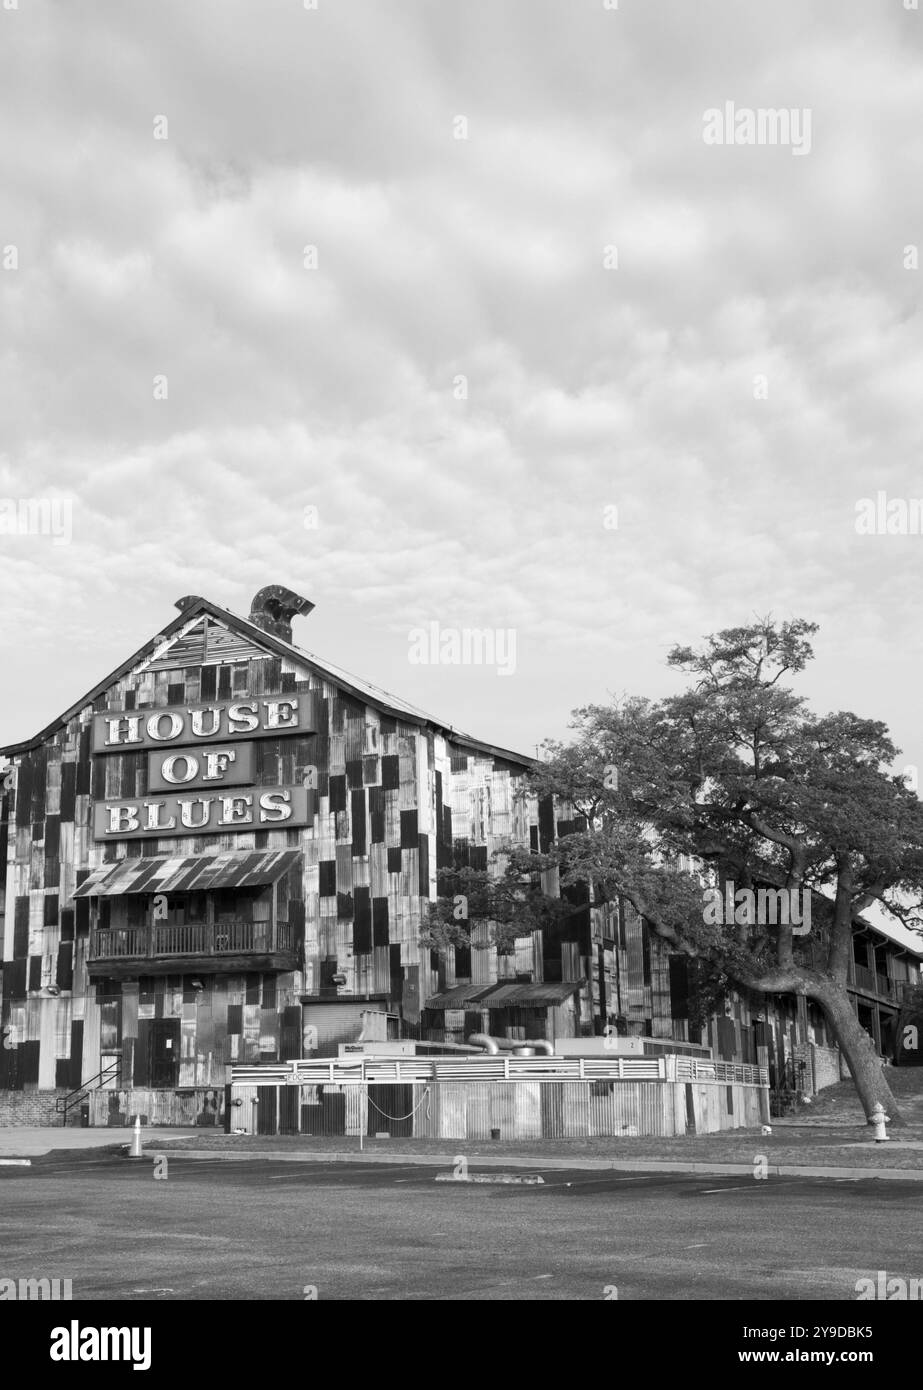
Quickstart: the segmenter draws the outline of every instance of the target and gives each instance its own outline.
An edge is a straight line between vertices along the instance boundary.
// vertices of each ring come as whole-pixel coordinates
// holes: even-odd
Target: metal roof
[[[331,664],[264,630],[250,620],[196,595],[189,595],[178,601],[181,614],[49,725],[31,738],[0,748],[0,755],[11,757],[31,750],[52,736],[72,718],[94,702],[129,671],[149,665],[153,658],[160,667],[160,659],[153,654],[193,625],[196,619],[205,612],[245,640],[250,640],[268,652],[290,658],[313,669],[316,673],[387,714],[412,723],[426,725],[441,733],[452,743],[482,752],[525,768],[534,766],[534,759],[471,737],[384,690]]]
[[[480,983],[467,983],[455,986],[436,995],[425,1001],[424,1007],[430,1009],[460,1009],[473,1004],[483,996],[490,992],[493,986]]]
[[[461,1009],[475,1006],[479,1008],[500,1008],[508,1005],[529,1006],[546,1006],[558,1004],[582,987],[586,982],[583,978],[577,981],[544,983],[516,982],[498,985],[461,984],[432,997],[426,1001],[424,1007],[431,1009]]]
[[[224,852],[208,856],[198,856],[124,859],[95,870],[76,890],[74,897],[106,896],[187,891],[204,891],[223,888],[246,888],[273,883],[293,868],[301,866],[302,850],[288,849],[283,851],[242,852]]]
[[[495,1008],[510,1006],[552,1006],[560,1003],[582,987],[586,983],[583,979],[575,981],[546,983],[533,983],[525,982],[504,984],[491,989],[480,1002],[482,1007]]]

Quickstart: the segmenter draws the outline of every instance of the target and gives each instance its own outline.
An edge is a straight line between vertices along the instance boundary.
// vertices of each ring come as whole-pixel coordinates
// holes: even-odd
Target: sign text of
[[[148,754],[148,792],[178,792],[202,788],[218,788],[222,785],[248,785],[254,782],[254,743],[240,743],[235,746],[176,750],[165,754],[162,750]]]

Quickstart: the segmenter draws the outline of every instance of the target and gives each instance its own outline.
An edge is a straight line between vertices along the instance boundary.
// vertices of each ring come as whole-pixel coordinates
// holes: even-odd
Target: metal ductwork
[[[311,612],[315,605],[307,599],[280,585],[269,585],[261,589],[252,600],[249,621],[270,634],[292,644],[292,618],[298,614],[306,615]]]
[[[496,1037],[481,1033],[470,1035],[468,1042],[481,1048],[490,1055],[498,1055],[500,1051],[514,1051],[520,1048],[525,1048],[537,1050],[549,1056],[554,1055],[553,1044],[545,1039],[513,1039]]]

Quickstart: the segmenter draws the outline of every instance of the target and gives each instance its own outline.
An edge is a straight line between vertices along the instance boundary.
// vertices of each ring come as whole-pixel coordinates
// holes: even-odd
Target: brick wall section
[[[204,1124],[223,1131],[224,1119],[224,1090],[200,1088],[178,1097],[173,1091],[130,1090],[124,1091],[105,1088],[92,1091],[83,1098],[90,1108],[90,1124],[94,1127],[131,1127],[136,1114],[140,1114],[143,1125],[152,1124],[193,1128]],[[69,1093],[64,1090],[49,1091],[33,1089],[15,1092],[0,1088],[0,1129],[20,1127],[62,1127],[61,1115],[55,1111],[55,1102]],[[68,1111],[67,1128],[79,1128],[81,1106],[79,1102]]]
[[[55,1102],[68,1093],[62,1090],[29,1090],[16,1092],[0,1089],[0,1128],[11,1127],[49,1126],[61,1127],[61,1116],[55,1112]],[[79,1124],[79,1107],[77,1114],[68,1116],[68,1126]]]
[[[840,1054],[838,1050],[816,1045],[812,1045],[814,1085],[815,1091],[819,1091],[828,1086],[835,1084],[841,1080]]]

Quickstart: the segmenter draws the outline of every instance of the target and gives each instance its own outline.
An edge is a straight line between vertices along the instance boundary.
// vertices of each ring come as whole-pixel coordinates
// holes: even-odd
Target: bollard
[[[140,1159],[142,1156],[142,1140],[140,1115],[137,1115],[133,1132],[131,1144],[129,1150],[128,1157]]]
[[[889,1135],[887,1134],[886,1125],[890,1118],[885,1114],[883,1106],[879,1102],[874,1108],[869,1122],[875,1126],[875,1142],[878,1143],[889,1141]]]

